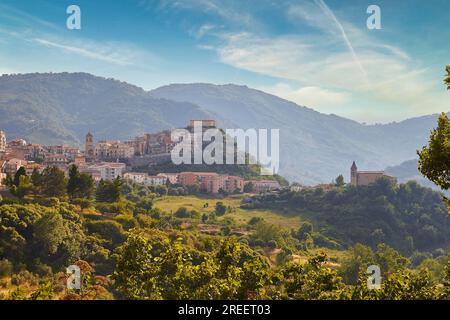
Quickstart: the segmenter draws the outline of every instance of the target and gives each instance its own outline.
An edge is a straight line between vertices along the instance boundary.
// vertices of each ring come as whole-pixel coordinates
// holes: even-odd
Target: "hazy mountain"
[[[430,129],[435,126],[437,116],[427,116],[385,125],[366,125],[334,115],[326,115],[266,93],[243,86],[199,84],[171,85],[147,92],[140,88],[123,82],[97,77],[83,73],[61,73],[57,74],[33,74],[4,76],[0,77],[0,128],[6,131],[9,138],[23,137],[33,142],[50,143],[78,143],[83,140],[86,132],[92,130],[96,139],[127,139],[144,132],[153,132],[163,129],[185,126],[189,119],[216,118],[222,128],[280,128],[281,167],[280,174],[306,184],[329,181],[341,173],[348,179],[350,165],[354,159],[362,170],[379,170],[416,157],[416,150],[426,143]]]
[[[58,74],[33,74],[4,76],[0,77],[0,127],[7,132],[9,138],[15,138],[22,137],[32,142],[49,143],[77,143],[84,141],[85,134],[91,129],[96,139],[112,138],[117,139],[127,139],[144,132],[151,132],[163,129],[185,126],[191,118],[214,117],[191,103],[181,103],[153,97],[141,88],[119,81],[97,77],[83,73],[70,74],[66,73]]]
[[[398,181],[404,183],[413,180],[426,187],[429,187],[435,190],[442,192],[441,188],[437,186],[432,182],[426,178],[419,172],[418,167],[418,162],[417,158],[412,160],[408,160],[398,165],[389,167],[385,170],[387,174],[397,177]],[[444,192],[445,194],[450,195],[450,192]]]
[[[266,93],[243,86],[230,85],[190,84],[178,84],[159,88],[151,92],[152,96],[179,101],[187,101],[220,115],[225,121],[224,125],[240,128],[279,128],[281,139],[281,173],[292,179],[296,179],[304,183],[327,182],[342,172],[348,180],[350,165],[354,159],[357,163],[360,170],[379,170],[412,158],[416,155],[416,150],[425,144],[430,130],[436,123],[436,115],[411,119],[398,123],[383,125],[365,125],[334,115],[326,115]]]

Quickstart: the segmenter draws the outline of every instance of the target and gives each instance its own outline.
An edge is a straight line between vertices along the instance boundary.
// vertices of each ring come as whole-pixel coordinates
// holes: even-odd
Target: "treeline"
[[[23,200],[27,200],[31,202],[41,199],[55,198],[65,200],[71,200],[78,199],[88,201],[94,199],[100,202],[115,202],[120,200],[122,184],[120,177],[113,181],[107,181],[101,180],[97,185],[91,175],[86,173],[80,173],[76,165],[72,165],[69,170],[69,175],[67,179],[65,173],[56,167],[47,167],[41,173],[36,169],[28,176],[24,167],[22,167],[12,176],[8,175],[5,182],[12,194]]]
[[[327,192],[320,189],[295,192],[287,190],[282,191],[278,194],[272,194],[256,196],[242,204],[242,208],[269,208],[280,211],[280,207],[288,209],[313,222],[315,231],[346,248],[357,243],[368,244],[374,248],[381,243],[385,243],[408,255],[416,251],[425,251],[442,250],[448,247],[450,228],[449,216],[441,194],[430,189],[422,187],[414,181],[403,184],[397,185],[388,179],[380,179],[368,186],[355,187],[350,185],[337,187]]]

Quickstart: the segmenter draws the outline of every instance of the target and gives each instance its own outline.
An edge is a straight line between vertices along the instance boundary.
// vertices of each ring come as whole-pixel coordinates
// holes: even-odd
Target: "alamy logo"
[[[379,266],[375,265],[371,265],[366,269],[366,274],[370,274],[370,275],[367,279],[367,286],[369,290],[377,290],[381,288],[381,271]]]
[[[379,30],[382,28],[381,25],[381,10],[379,6],[377,5],[370,5],[367,9],[367,14],[371,14],[368,18],[366,23],[369,30],[375,30],[373,29]]]
[[[177,142],[171,152],[171,160],[175,165],[186,164],[208,164],[206,165],[219,164],[235,165],[238,164],[259,164],[261,167],[261,175],[272,175],[278,173],[279,167],[279,129],[249,129],[245,130],[241,129],[232,129],[220,130],[216,128],[205,128],[202,121],[194,121],[188,129],[177,129],[173,131],[171,135],[172,140]]]
[[[71,15],[67,18],[66,25],[69,30],[80,30],[81,28],[81,10],[79,6],[75,5],[71,5],[67,7],[66,13]]]
[[[66,272],[69,276],[67,279],[67,283],[66,284],[68,289],[75,290],[80,290],[81,288],[81,271],[79,266],[75,265],[70,265],[72,266],[67,267]]]

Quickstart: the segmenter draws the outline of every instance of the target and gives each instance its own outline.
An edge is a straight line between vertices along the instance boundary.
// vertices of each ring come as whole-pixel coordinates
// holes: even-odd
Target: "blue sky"
[[[325,113],[332,113],[367,123],[398,121],[410,117],[450,110],[450,100],[442,82],[445,64],[450,64],[450,0],[398,0],[394,1],[358,0],[156,0],[0,0],[0,73],[83,71],[102,76],[115,78],[149,89],[172,83],[208,82],[217,84],[234,83],[260,89]],[[73,3],[81,8],[82,30],[68,30],[66,26],[66,8]],[[367,8],[372,3],[381,8],[382,30],[370,30],[366,28]]]

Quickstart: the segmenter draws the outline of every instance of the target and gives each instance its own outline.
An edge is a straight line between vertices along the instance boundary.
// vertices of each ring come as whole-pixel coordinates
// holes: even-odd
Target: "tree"
[[[41,186],[42,186],[42,175],[37,168],[34,168],[31,176],[31,180],[34,186],[38,188]]]
[[[419,158],[419,171],[426,177],[444,190],[448,190],[450,187],[450,177],[448,173],[450,169],[450,163],[448,160],[450,157],[450,123],[449,119],[445,113],[442,113],[438,120],[438,127],[431,132],[428,146],[423,147],[422,151],[418,151]],[[449,199],[445,198],[447,204],[450,204]]]
[[[76,198],[76,193],[78,186],[79,173],[78,169],[76,165],[72,165],[69,169],[69,178],[67,186],[67,191],[68,195],[72,198]]]
[[[56,253],[60,245],[63,241],[66,234],[66,230],[64,226],[64,222],[62,216],[57,213],[48,213],[38,220],[33,229],[34,230],[33,235],[37,251],[44,257],[48,255]]]
[[[21,175],[19,181],[20,181],[18,186],[15,191],[15,194],[20,198],[24,198],[24,196],[25,196],[32,193],[34,189],[34,185],[33,185],[31,177]]]
[[[450,163],[448,160],[450,157],[450,124],[449,119],[443,111],[438,120],[438,127],[431,132],[428,146],[423,147],[421,151],[417,151],[420,159],[419,162],[419,171],[426,177],[444,190],[448,190],[450,187],[450,176],[448,173],[450,169]],[[446,66],[447,75],[444,81],[447,85],[447,89],[450,90],[450,66]],[[450,199],[444,197],[444,200],[450,208]]]
[[[338,187],[344,186],[344,184],[345,184],[343,175],[342,174],[338,176],[335,180],[335,185]]]
[[[69,178],[67,188],[68,195],[73,199],[78,198],[85,198],[89,199],[93,196],[94,192],[94,181],[91,175],[79,172],[76,165],[72,165],[69,170]]]
[[[67,180],[63,171],[60,170],[56,167],[49,167],[44,170],[42,176],[42,194],[48,197],[56,197],[60,198],[66,196],[67,186]]]
[[[444,81],[447,86],[447,90],[450,90],[450,66],[446,66],[446,70],[447,74],[445,79]]]
[[[199,299],[203,300],[220,299],[247,299],[251,297],[259,297],[264,286],[268,284],[268,265],[265,260],[244,245],[232,239],[223,240],[215,252],[207,253],[201,253],[183,243],[183,238],[172,240],[165,234],[155,231],[152,236],[145,236],[141,233],[135,232],[131,233],[126,242],[118,250],[118,258],[113,278],[119,291],[128,299],[168,299],[172,300],[185,299]]]
[[[244,187],[243,192],[246,193],[250,193],[254,191],[254,184],[251,182],[249,182],[245,184]]]
[[[215,212],[217,216],[223,216],[226,212],[227,208],[226,207],[223,203],[224,202],[217,202],[215,208]]]
[[[368,266],[376,264],[375,255],[371,248],[367,246],[361,244],[357,244],[351,248],[350,248],[348,256],[344,260],[340,269],[340,274],[343,278],[345,283],[350,284],[357,284],[359,274],[364,273]]]
[[[175,216],[179,218],[188,218],[190,217],[190,213],[187,209],[186,207],[181,207],[175,212]]]
[[[327,260],[326,254],[322,253],[311,258],[305,266],[298,263],[288,263],[280,269],[280,274],[282,282],[284,298],[300,300],[311,299],[326,299],[333,298],[337,291],[342,288],[341,278],[337,276],[337,272],[330,268],[323,266]]]
[[[20,182],[20,177],[22,176],[26,176],[26,171],[24,167],[22,165],[17,171],[14,176],[14,184],[17,188],[19,186]]]
[[[121,179],[118,177],[113,181],[109,181],[101,180],[97,188],[96,195],[96,200],[99,202],[111,202],[109,203],[121,201],[120,200],[122,194],[121,191],[121,187],[122,183]]]
[[[296,234],[296,238],[301,241],[305,241],[311,235],[313,231],[313,226],[311,223],[307,222],[303,223],[302,224],[299,228]]]

